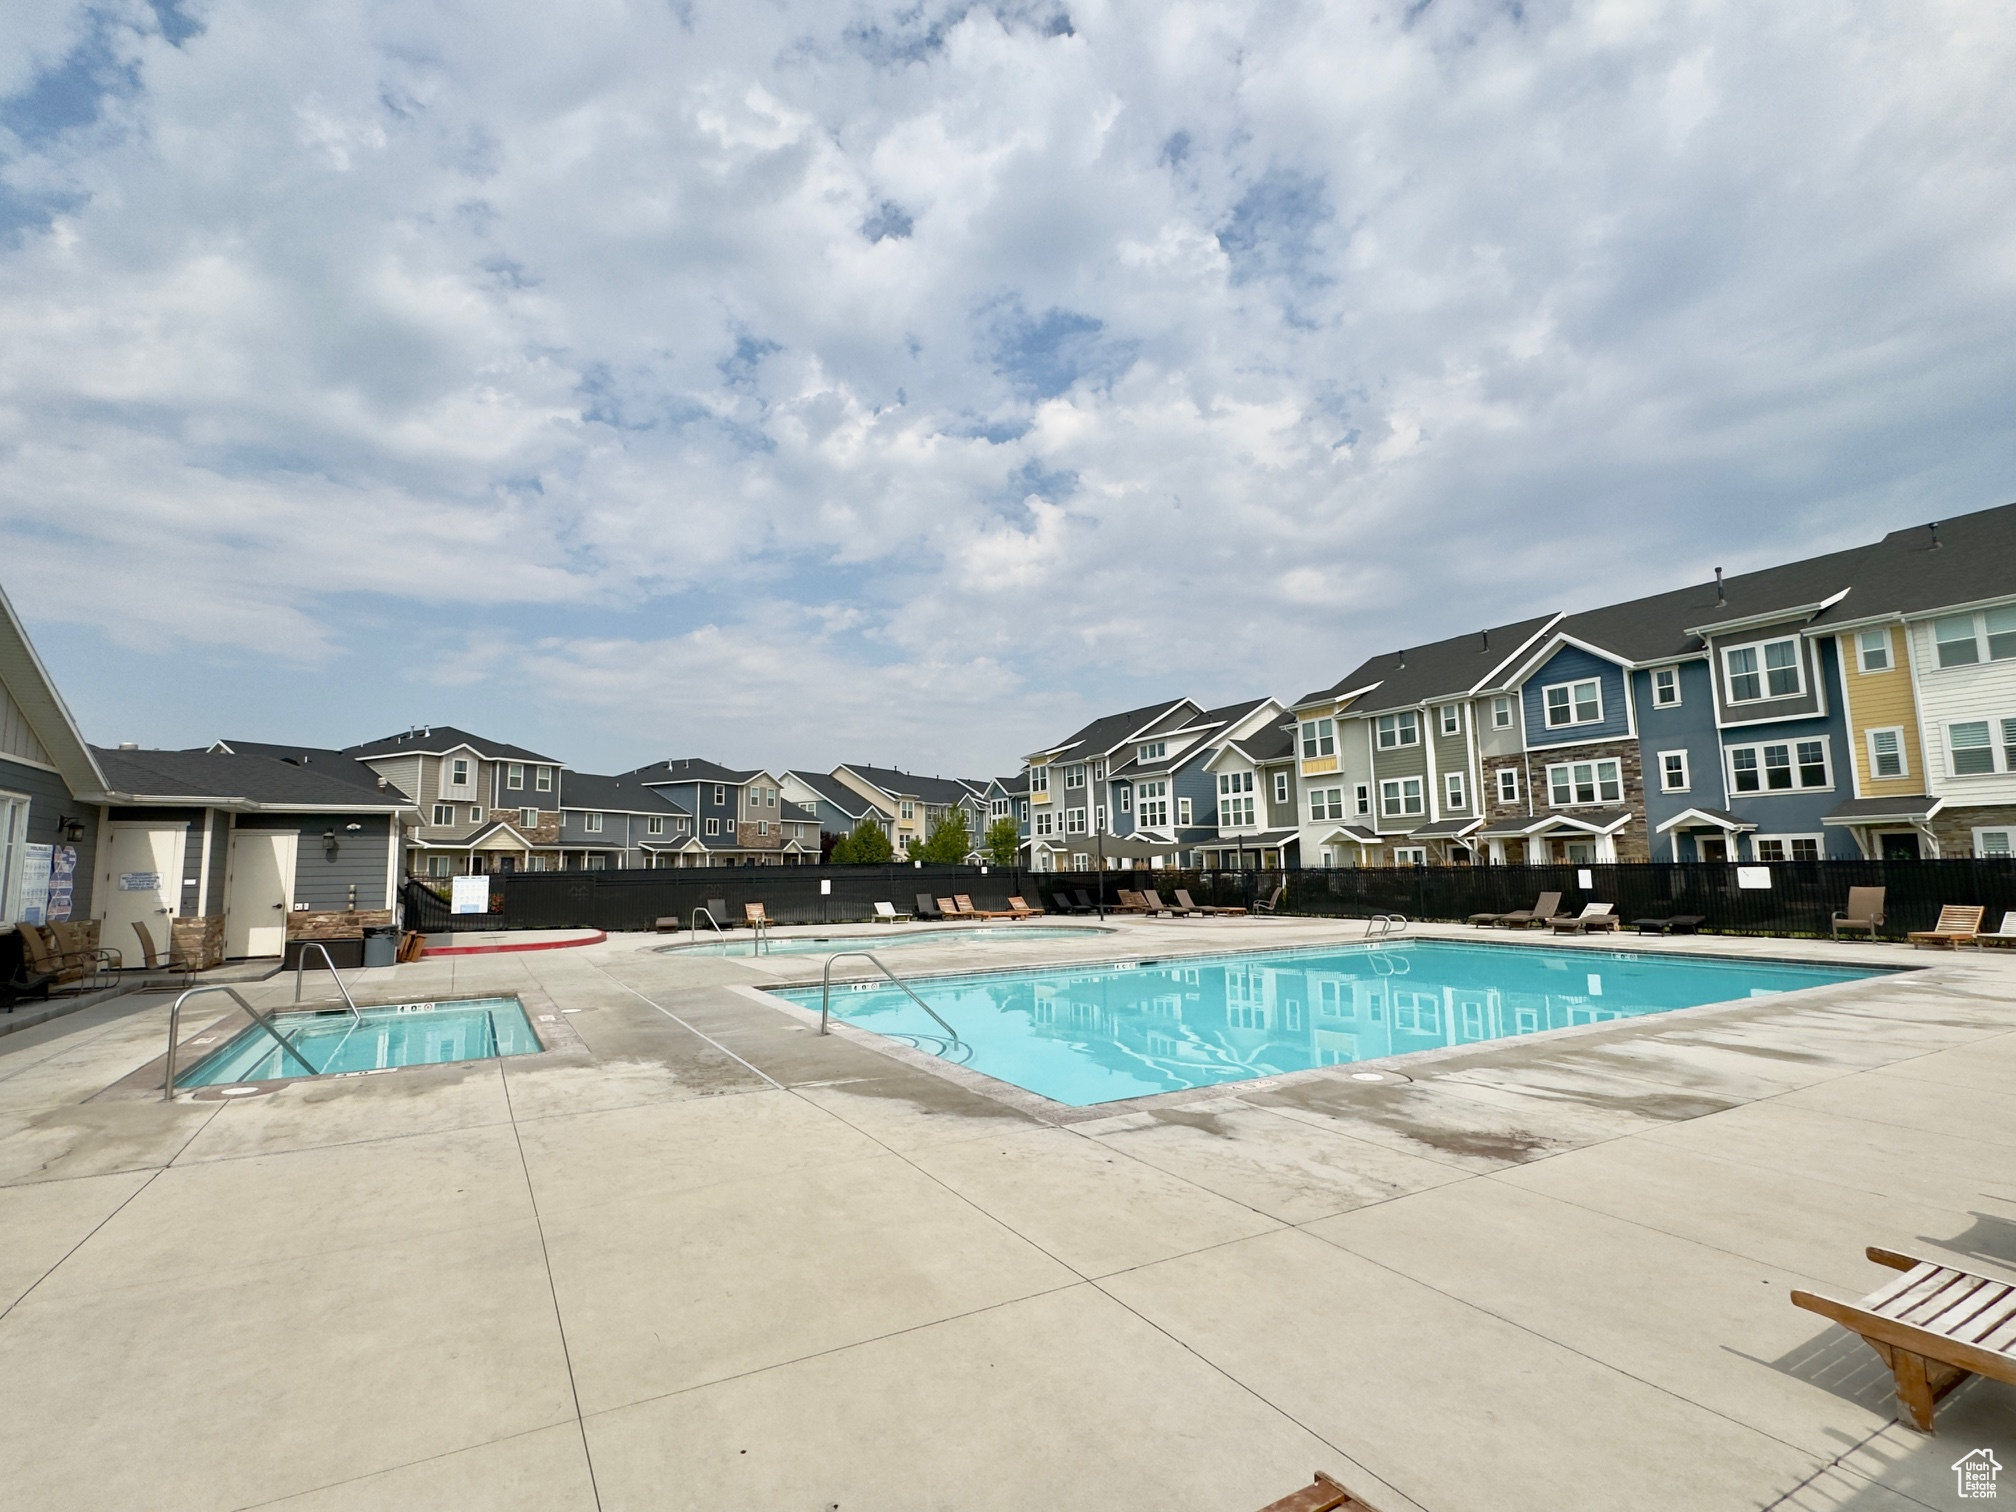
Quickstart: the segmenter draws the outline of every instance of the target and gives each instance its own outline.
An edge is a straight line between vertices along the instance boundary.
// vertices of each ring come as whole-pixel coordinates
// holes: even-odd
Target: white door
[[[234,830],[230,838],[225,935],[225,954],[231,958],[279,956],[284,952],[287,916],[291,907],[299,834],[291,831]]]
[[[134,923],[145,924],[159,953],[167,951],[181,894],[186,828],[115,822],[107,828],[106,858],[96,891],[102,945],[119,951],[128,963],[138,965],[143,959]]]

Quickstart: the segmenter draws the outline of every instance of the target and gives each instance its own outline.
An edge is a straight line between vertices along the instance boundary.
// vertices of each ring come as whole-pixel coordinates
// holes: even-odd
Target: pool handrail
[[[270,1019],[251,1004],[230,984],[214,983],[190,988],[179,995],[171,1007],[164,1081],[164,1100],[172,1101],[174,1097],[179,1017],[183,1003],[193,997],[207,993],[221,992],[230,996],[249,1017],[277,1041],[285,1054],[290,1055],[304,1067],[309,1076],[322,1075],[291,1042],[281,1035]]]
[[[714,917],[710,909],[703,906],[694,908],[689,923],[689,932],[697,936],[699,918],[704,915],[717,935],[725,941],[727,937],[722,927]]]
[[[828,958],[822,972],[822,999],[819,1034],[827,1035],[830,1005],[831,972],[835,961],[852,956],[867,959],[943,1028],[954,1044],[964,1044],[957,1031],[872,953],[865,951],[842,951]]]
[[[303,978],[308,952],[313,949],[321,954],[324,964],[337,985],[338,991],[351,1013],[354,1025],[361,1023],[361,1014],[336,969],[326,945],[318,941],[301,942],[297,957],[294,990],[294,1001],[297,1005],[301,1000]]]
[[[1376,939],[1382,940],[1403,934],[1409,922],[1406,915],[1395,913],[1383,913],[1372,916],[1367,922],[1365,938],[1369,941]]]

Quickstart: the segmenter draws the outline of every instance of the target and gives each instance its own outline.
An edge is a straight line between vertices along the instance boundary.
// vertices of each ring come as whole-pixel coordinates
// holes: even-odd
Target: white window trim
[[[1191,826],[1194,822],[1194,813],[1193,802],[1190,797],[1178,797],[1176,801],[1178,818],[1178,824],[1184,826]]]
[[[535,769],[534,780],[534,791],[545,792],[550,791],[552,787],[552,768],[545,766],[540,766]]]
[[[1462,734],[1461,706],[1456,704],[1446,704],[1439,707],[1437,712],[1438,730],[1442,737],[1447,738]]]
[[[664,832],[664,816],[646,816],[646,833],[650,836],[661,836]]]
[[[1691,757],[1686,749],[1662,751],[1657,754],[1660,779],[1660,791],[1670,793],[1683,793],[1691,791]],[[1678,756],[1681,762],[1680,773],[1681,780],[1678,786],[1667,783],[1666,759],[1670,756]]]
[[[1508,694],[1494,697],[1492,720],[1494,729],[1509,729],[1513,727],[1513,700]]]
[[[1806,649],[1799,636],[1775,636],[1765,640],[1724,647],[1721,651],[1724,701],[1731,705],[1775,702],[1806,697]],[[1772,694],[1769,690],[1769,672],[1764,653],[1768,647],[1788,642],[1794,646],[1795,654],[1792,666],[1798,684],[1792,693]],[[1732,654],[1743,650],[1755,650],[1758,654],[1759,695],[1753,699],[1739,699],[1734,696],[1728,660]]]
[[[1991,834],[2005,837],[2008,848],[2006,854],[2016,855],[2016,826],[2002,826],[1992,825],[1974,829],[1971,834],[1973,856],[1980,858],[1983,854],[1983,837]]]
[[[1621,806],[1627,802],[1622,777],[1621,760],[1617,758],[1594,758],[1585,760],[1551,763],[1544,769],[1549,808],[1586,807],[1610,804]],[[1591,765],[1594,770],[1592,780],[1597,790],[1595,796],[1585,803],[1575,798],[1573,792],[1574,782],[1572,771],[1576,765]],[[1613,800],[1602,795],[1603,778],[1600,769],[1606,765],[1617,767],[1618,796]],[[1569,772],[1570,799],[1565,803],[1555,801],[1553,774],[1561,769]]]
[[[1865,746],[1870,780],[1884,782],[1908,779],[1911,775],[1904,726],[1870,728],[1865,731]],[[1883,774],[1878,771],[1878,754],[1875,741],[1878,735],[1895,735],[1897,744],[1896,754],[1900,765],[1899,771],[1893,774]]]
[[[1494,769],[1493,781],[1498,801],[1502,803],[1518,803],[1520,799],[1520,769],[1516,767],[1503,767]],[[1509,776],[1511,780],[1511,793],[1507,794],[1505,780]]]
[[[1420,744],[1420,722],[1418,711],[1404,710],[1377,716],[1373,720],[1374,739],[1378,749],[1385,750],[1403,749]],[[1389,743],[1384,740],[1383,722],[1390,719],[1393,723],[1394,740]],[[1402,719],[1412,719],[1411,725],[1402,725]]]
[[[1556,730],[1603,723],[1605,715],[1605,702],[1601,676],[1575,678],[1568,681],[1546,685],[1541,688],[1541,703],[1544,729]],[[1596,690],[1596,716],[1588,719],[1578,718],[1575,714],[1576,703],[1574,689],[1592,683]],[[1568,691],[1567,719],[1558,723],[1552,721],[1547,695],[1557,687]]]
[[[452,827],[454,823],[454,807],[451,803],[437,802],[432,807],[430,822],[435,827]]]
[[[535,808],[520,808],[520,827],[536,828],[539,822],[538,817],[539,811]]]
[[[485,812],[483,807],[479,805],[471,805],[469,811],[469,823],[474,824],[483,824],[485,817]]]
[[[1855,633],[1855,652],[1857,669],[1860,674],[1882,674],[1897,670],[1895,639],[1889,627],[1874,627]],[[1880,633],[1884,638],[1884,649],[1886,664],[1882,667],[1873,669],[1868,665],[1864,637]]]
[[[1444,773],[1444,807],[1451,811],[1468,812],[1467,796],[1465,774],[1461,772]]]
[[[1289,799],[1289,785],[1288,774],[1284,771],[1276,771],[1273,775],[1273,796],[1275,804],[1286,804]]]
[[[1652,701],[1653,707],[1662,709],[1682,707],[1684,700],[1679,667],[1655,668],[1651,674]],[[1662,698],[1659,678],[1663,674],[1671,676],[1672,698]]]
[[[1763,842],[1782,842],[1789,852],[1792,842],[1802,840],[1815,842],[1817,849],[1817,859],[1825,859],[1827,854],[1825,833],[1754,833],[1748,837],[1753,858],[1758,855],[1757,846]],[[1762,862],[1758,864],[1790,864],[1795,859],[1788,854],[1782,863]]]
[[[584,812],[583,817],[583,829],[585,833],[603,833],[604,821],[604,815],[599,812]]]
[[[1831,750],[1831,735],[1787,737],[1767,740],[1746,741],[1742,744],[1725,747],[1724,763],[1729,795],[1732,799],[1765,797],[1794,792],[1813,793],[1831,791],[1837,784],[1836,769]],[[1757,769],[1761,781],[1767,769],[1762,754],[1766,746],[1784,745],[1791,749],[1794,784],[1789,788],[1772,788],[1767,785],[1753,790],[1738,789],[1734,756],[1738,751],[1749,750],[1759,753]],[[1817,740],[1821,744],[1824,763],[1827,771],[1827,782],[1819,785],[1802,785],[1798,780],[1797,746]]]
[[[1371,783],[1358,783],[1353,786],[1354,817],[1374,815],[1373,792]]]
[[[1379,811],[1382,818],[1418,817],[1425,814],[1426,804],[1425,780],[1418,776],[1381,779],[1379,786]],[[1389,789],[1395,790],[1400,806],[1392,806],[1389,801]],[[1410,782],[1415,785],[1411,795],[1414,806],[1408,806],[1410,795],[1407,786]]]
[[[2002,738],[2002,725],[2008,716],[1993,714],[1975,718],[1948,720],[1941,727],[1947,779],[1964,782],[2007,774],[2012,770],[2006,758],[2008,742]],[[1987,772],[1958,772],[1954,757],[1955,751],[1951,737],[1952,730],[1960,724],[1986,724],[1991,765]]]
[[[1394,866],[1409,865],[1426,866],[1426,847],[1395,847],[1392,853]]]

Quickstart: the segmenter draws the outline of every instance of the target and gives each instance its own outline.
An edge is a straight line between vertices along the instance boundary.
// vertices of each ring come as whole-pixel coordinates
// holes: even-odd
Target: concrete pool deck
[[[517,993],[552,1049],[536,1056],[282,1086],[244,1099],[160,1098],[168,994],[123,997],[0,1039],[0,1444],[7,1506],[176,1508],[1179,1509],[1249,1512],[1327,1469],[1385,1512],[1768,1507],[1893,1512],[1957,1506],[1952,1462],[1986,1447],[2016,1476],[2016,1389],[1977,1380],[1949,1399],[1929,1440],[1895,1423],[1887,1373],[1863,1344],[1786,1300],[1794,1286],[1857,1297],[1889,1275],[1862,1257],[1873,1243],[2016,1279],[2016,955],[1773,940],[1525,939],[1548,950],[1618,947],[1930,968],[1908,975],[1393,1060],[1409,1081],[1354,1082],[1349,1067],[1049,1118],[843,1034],[825,1038],[747,989],[816,975],[817,958],[680,958],[641,934],[573,950],[431,960],[345,976],[362,1002]],[[1119,937],[904,950],[902,973],[1355,940],[1355,924],[1261,921],[1124,921]],[[247,991],[263,1007],[287,1003],[291,976]],[[215,1031],[215,1009],[185,1020],[184,1043]]]

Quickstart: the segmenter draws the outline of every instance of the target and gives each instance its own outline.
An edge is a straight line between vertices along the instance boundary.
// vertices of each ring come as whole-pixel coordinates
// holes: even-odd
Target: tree
[[[893,849],[886,833],[871,820],[864,818],[849,835],[843,837],[835,844],[831,859],[836,864],[886,864],[893,859]]]
[[[855,860],[852,833],[840,836],[831,843],[825,858],[826,862],[833,865],[852,864]]]
[[[1014,818],[1005,816],[994,821],[987,830],[983,844],[991,864],[1008,869],[1018,865],[1020,857],[1020,841],[1019,826]]]
[[[922,845],[910,852],[912,859],[934,864],[961,864],[973,848],[965,810],[955,806],[930,831]]]

